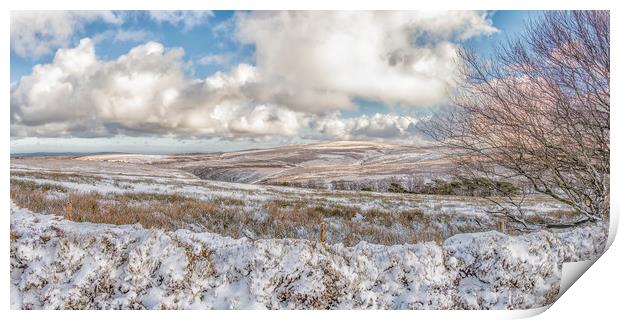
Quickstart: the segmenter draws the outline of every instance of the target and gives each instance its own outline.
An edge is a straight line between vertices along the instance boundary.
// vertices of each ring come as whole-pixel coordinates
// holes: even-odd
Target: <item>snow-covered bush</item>
[[[384,246],[362,242],[353,247],[323,244],[313,241],[293,239],[266,239],[262,240],[234,239],[209,233],[196,233],[185,230],[168,231],[145,229],[138,225],[119,226],[68,221],[56,216],[36,214],[13,205],[11,215],[11,307],[27,309],[47,308],[104,309],[176,308],[225,309],[271,308],[277,309],[324,308],[368,309],[373,308],[396,309],[505,308],[520,309],[538,307],[552,302],[558,292],[562,263],[567,259],[572,260],[587,257],[594,244],[596,232],[604,232],[602,227],[557,234],[541,232],[518,236],[509,236],[494,232],[458,235],[447,239],[443,246],[431,243]],[[591,235],[585,248],[577,240],[584,232]]]

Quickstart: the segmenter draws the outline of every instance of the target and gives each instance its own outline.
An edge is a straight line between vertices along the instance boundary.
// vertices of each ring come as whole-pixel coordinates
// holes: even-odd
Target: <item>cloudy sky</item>
[[[253,12],[205,11],[105,12],[11,12],[11,152],[124,151],[158,153],[229,150],[328,140],[390,140],[415,142],[422,138],[415,128],[416,122],[445,107],[456,82],[454,55],[459,46],[471,47],[484,55],[499,41],[522,32],[526,20],[538,16],[538,12],[483,12],[479,11],[429,12]]]

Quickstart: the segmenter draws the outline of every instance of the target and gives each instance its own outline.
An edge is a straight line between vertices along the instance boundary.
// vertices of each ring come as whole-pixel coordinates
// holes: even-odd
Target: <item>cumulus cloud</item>
[[[314,129],[319,133],[327,137],[343,140],[378,139],[408,138],[415,134],[415,125],[418,121],[415,117],[392,114],[380,114],[378,113],[371,116],[365,115],[351,118],[329,117],[318,119],[313,125]]]
[[[122,18],[117,14],[110,11],[11,11],[10,28],[11,47],[15,53],[23,57],[29,57],[36,58],[53,52],[56,48],[67,46],[75,32],[81,30],[84,26],[87,23],[99,20],[107,23],[116,24],[122,23]]]
[[[179,11],[150,11],[149,14],[152,19],[160,23],[165,22],[169,23],[173,25],[182,25],[185,30],[190,30],[195,27],[202,24],[206,23],[209,17],[213,17],[214,13],[211,11]]]
[[[244,95],[242,87],[256,80],[255,67],[244,64],[239,65],[227,73],[219,72],[205,79],[187,78],[183,72],[183,50],[179,48],[166,49],[161,43],[151,42],[135,47],[115,60],[103,61],[96,57],[93,40],[85,38],[75,48],[58,50],[53,63],[35,66],[31,75],[23,77],[11,90],[12,136],[112,136],[120,133],[130,135],[156,134],[160,135],[205,136],[215,135],[226,137],[279,135],[286,136],[297,134],[305,115],[275,105],[256,103]]]
[[[248,137],[253,138],[298,136],[333,139],[400,138],[408,136],[416,119],[406,116],[390,114],[380,114],[344,119],[337,114],[320,115],[292,110],[276,104],[257,103],[246,91],[246,87],[255,85],[259,78],[255,66],[240,64],[228,72],[218,72],[204,79],[187,78],[183,72],[183,50],[179,48],[165,48],[161,43],[151,42],[137,46],[115,60],[105,61],[97,59],[93,41],[85,37],[76,48],[58,50],[52,63],[34,66],[32,74],[11,85],[11,132],[13,137],[38,136],[106,137],[119,134],[132,135],[155,135],[201,137],[214,136],[232,138]]]
[[[36,65],[30,74],[11,84],[11,137],[108,137],[121,134],[135,136],[213,137],[265,139],[271,137],[297,137],[317,139],[405,139],[416,136],[416,117],[391,113],[342,118],[339,110],[354,109],[357,98],[413,107],[431,106],[443,103],[455,81],[453,59],[459,41],[495,31],[483,12],[257,12],[237,15],[235,33],[241,41],[255,46],[256,65],[240,64],[202,79],[187,75],[183,48],[166,48],[161,43],[149,42],[137,46],[116,59],[102,60],[97,57],[93,40],[85,38],[74,48],[60,48],[51,63]],[[168,13],[156,12],[158,21],[188,25],[177,13],[166,17]],[[229,63],[224,56],[208,55],[198,62],[207,64]]]
[[[262,101],[270,101],[286,105],[296,110],[319,112],[328,109],[354,108],[353,99],[360,98],[392,104],[419,106],[437,105],[445,102],[455,82],[455,66],[453,61],[457,47],[455,43],[479,35],[491,34],[496,30],[483,12],[462,11],[454,12],[437,12],[349,11],[341,12],[285,11],[269,12],[260,11],[237,15],[236,34],[241,41],[256,46],[256,65],[262,79],[256,89],[257,97]]]

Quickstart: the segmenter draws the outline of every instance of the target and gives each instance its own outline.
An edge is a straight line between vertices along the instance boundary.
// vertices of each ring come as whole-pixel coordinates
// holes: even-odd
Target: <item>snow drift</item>
[[[118,226],[67,221],[57,216],[36,214],[12,205],[10,258],[11,268],[11,308],[16,309],[159,309],[163,308],[186,309],[298,309],[302,308],[355,309],[381,308],[386,309],[522,309],[539,307],[553,302],[559,290],[562,262],[592,258],[601,253],[605,243],[606,232],[603,226],[591,226],[556,234],[545,231],[518,236],[510,236],[495,232],[455,235],[440,246],[432,242],[420,244],[386,246],[361,243],[353,247],[327,245],[305,240],[262,240],[234,239],[207,233],[193,233],[185,230],[167,231],[145,229],[138,225]]]

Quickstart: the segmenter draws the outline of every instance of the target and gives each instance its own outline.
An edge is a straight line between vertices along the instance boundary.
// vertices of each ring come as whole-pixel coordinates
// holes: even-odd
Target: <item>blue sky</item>
[[[206,19],[205,23],[196,26],[189,30],[185,29],[181,24],[154,21],[148,17],[148,13],[143,11],[128,11],[126,19],[122,25],[112,26],[104,22],[96,21],[86,24],[83,29],[74,33],[68,46],[75,46],[81,38],[88,37],[94,38],[107,32],[120,30],[131,31],[143,31],[147,34],[142,38],[123,41],[115,41],[111,36],[96,44],[97,53],[101,58],[112,59],[126,53],[139,42],[154,41],[160,42],[169,47],[182,47],[186,53],[186,59],[195,63],[194,67],[197,76],[204,77],[221,69],[226,66],[208,65],[202,65],[198,63],[199,59],[206,55],[213,54],[234,53],[240,61],[252,62],[252,48],[239,45],[232,39],[214,29],[232,18],[234,11],[215,11],[214,16]],[[50,63],[54,57],[53,52],[37,58],[31,56],[23,57],[11,50],[11,82],[19,80],[21,76],[30,74],[32,67],[40,63]]]
[[[280,18],[265,17],[249,12],[239,14],[229,11],[213,11],[197,17],[178,13],[156,18],[149,11],[113,12],[106,16],[74,15],[47,20],[46,16],[11,18],[11,152],[63,151],[132,151],[160,153],[229,150],[331,139],[408,139],[411,118],[430,113],[442,102],[435,97],[408,98],[397,92],[387,92],[389,88],[366,94],[363,81],[340,85],[332,83],[331,79],[338,76],[338,69],[333,76],[314,75],[300,78],[297,70],[274,68],[273,60],[281,59],[283,66],[299,46],[278,51],[272,50],[282,44],[278,40],[297,39],[296,35],[281,36],[282,23],[295,22],[290,32],[301,24],[323,26],[335,19],[323,21],[321,16]],[[151,41],[163,45],[159,65],[169,62],[173,66],[162,71],[164,76],[176,79],[160,84],[164,87],[172,81],[184,81],[171,94],[178,102],[172,107],[166,105],[166,119],[192,108],[194,102],[200,104],[216,95],[218,99],[169,124],[159,126],[121,116],[117,119],[109,117],[106,102],[91,111],[81,112],[85,120],[62,118],[63,110],[84,107],[72,105],[72,100],[89,105],[93,98],[73,93],[60,101],[67,101],[67,107],[43,119],[41,110],[51,110],[44,102],[65,93],[68,85],[74,92],[103,90],[94,79],[120,75],[107,69],[126,70],[137,63],[121,66],[119,58],[135,48]],[[477,33],[463,40],[430,31],[424,34],[456,46],[469,46],[485,57],[490,54],[493,46],[510,36],[517,36],[523,32],[526,20],[540,17],[541,11],[498,11],[484,14],[486,26],[463,25],[451,31],[456,34],[463,28],[469,28]],[[52,67],[61,63],[53,59],[57,50],[79,48],[87,50],[87,45],[79,46],[82,38],[91,38],[97,62],[89,64],[88,80],[76,80],[76,75],[68,75],[62,84],[49,85]],[[227,101],[211,87],[197,97],[188,93],[202,80],[204,86],[229,77],[243,77],[242,70],[259,79],[257,84],[236,86],[234,91],[244,96]],[[237,108],[239,113],[211,121],[193,121],[205,108],[211,113]],[[136,90],[112,93],[126,95],[148,94],[148,97],[130,97],[131,101],[151,99],[154,93]],[[21,79],[32,75],[35,65],[48,65],[49,69],[29,82]],[[244,93],[280,86],[284,89],[266,97],[260,92],[248,97]],[[292,92],[293,97],[308,96],[311,106],[281,96]],[[42,94],[39,88],[47,86],[51,96],[33,100],[32,93]],[[48,41],[50,46],[35,52],[34,45],[41,39]],[[335,97],[315,107],[311,98],[321,100],[332,92]],[[305,56],[307,49],[293,66],[313,60],[313,56]],[[172,48],[183,48],[180,57],[165,54]],[[317,52],[321,54],[363,55],[358,51],[340,53]],[[399,51],[408,50],[413,57],[423,49],[407,47]],[[90,131],[83,121],[90,121],[101,129]],[[27,19],[37,19],[42,27],[53,30],[39,29]],[[308,41],[322,41],[320,32]],[[370,27],[382,31],[373,19]],[[305,90],[317,83],[317,92]],[[213,121],[219,125],[217,129],[209,130]],[[291,81],[300,81],[295,86],[287,87]],[[127,71],[130,78],[139,71]],[[422,48],[434,53],[438,48]],[[352,39],[358,43],[364,44],[364,39]],[[231,121],[221,127],[219,121]],[[293,129],[285,125],[295,121]],[[423,30],[430,21],[419,25]],[[73,21],[66,25],[58,25],[68,20]],[[143,105],[134,110],[147,110]],[[277,119],[266,124],[264,119]],[[61,93],[53,92],[59,88],[64,88]],[[262,34],[260,30],[274,28]],[[263,84],[267,74],[271,79]],[[417,78],[402,78],[419,82]],[[116,64],[105,68],[104,63]],[[490,25],[496,32],[487,31]],[[56,26],[61,34],[54,34]],[[413,42],[427,39],[409,39]],[[241,110],[235,104],[244,105]]]

